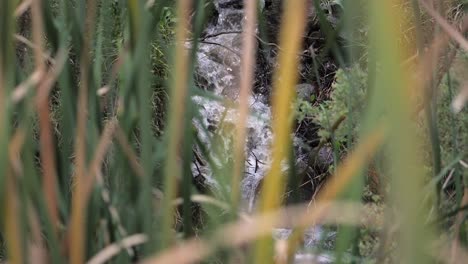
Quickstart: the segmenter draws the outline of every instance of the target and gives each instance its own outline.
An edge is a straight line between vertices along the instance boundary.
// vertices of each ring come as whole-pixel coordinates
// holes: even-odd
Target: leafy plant
[[[311,107],[303,107],[304,115],[311,117],[321,128],[318,135],[324,140],[330,139],[332,132],[335,141],[342,143],[348,141],[354,141],[359,132],[360,126],[360,121],[364,110],[366,106],[367,82],[368,75],[361,69],[359,65],[355,65],[347,69],[339,69],[336,73],[335,81],[332,85],[332,90],[330,95],[330,99],[320,104],[316,104]],[[334,129],[335,123],[343,117],[347,119],[338,128]]]

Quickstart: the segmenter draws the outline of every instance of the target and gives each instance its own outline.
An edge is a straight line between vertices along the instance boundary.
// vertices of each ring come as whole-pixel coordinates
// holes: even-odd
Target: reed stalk
[[[286,181],[282,164],[288,159],[290,144],[289,146],[290,139],[292,115],[291,107],[295,95],[294,91],[298,76],[297,72],[298,62],[297,54],[301,46],[302,40],[302,35],[305,28],[306,13],[308,8],[307,1],[296,1],[284,5],[283,18],[280,33],[280,50],[278,62],[279,66],[274,75],[273,92],[273,127],[274,139],[272,149],[272,163],[269,171],[265,178],[263,187],[261,191],[260,206],[260,212],[268,212],[277,208],[281,205],[281,198],[283,195]],[[272,242],[271,238],[265,238],[259,240],[256,245],[254,263],[271,262],[273,257]]]

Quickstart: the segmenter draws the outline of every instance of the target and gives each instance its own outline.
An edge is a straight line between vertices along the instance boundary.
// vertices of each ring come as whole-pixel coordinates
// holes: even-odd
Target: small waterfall
[[[200,107],[200,111],[203,118],[194,124],[198,127],[217,128],[221,123],[226,127],[233,127],[238,117],[236,105],[228,102],[236,102],[239,94],[239,75],[242,25],[244,17],[242,5],[236,3],[243,1],[215,1],[215,5],[218,15],[214,22],[205,29],[205,36],[199,46],[199,51],[197,55],[197,81],[206,89],[224,98],[226,102],[222,102],[195,95],[193,99]],[[271,110],[266,98],[259,94],[254,94],[249,98],[250,108],[250,115],[247,121],[247,139],[245,151],[245,176],[242,182],[242,198],[247,203],[246,210],[250,211],[253,209],[256,192],[259,183],[267,171],[270,160],[270,146],[272,138],[271,124]],[[217,146],[226,151],[224,158],[229,158],[233,137],[227,129],[222,140],[222,146]],[[201,132],[200,136],[205,143],[209,144],[209,138],[213,135],[207,135]],[[221,167],[223,163],[219,157],[213,156],[213,160]],[[209,176],[211,172],[205,168],[203,172]]]
[[[233,131],[238,115],[235,103],[238,99],[239,91],[239,72],[240,64],[242,23],[244,19],[242,0],[214,0],[217,15],[206,28],[197,55],[196,79],[199,86],[222,98],[222,101],[200,96],[193,96],[193,101],[199,105],[201,118],[193,122],[198,129],[200,138],[210,150],[211,159],[217,166],[222,167],[231,158],[233,141]],[[254,209],[257,191],[260,182],[268,171],[270,163],[270,148],[273,136],[271,125],[271,108],[265,95],[258,93],[253,93],[249,99],[250,107],[250,115],[247,122],[247,141],[245,145],[245,174],[241,184],[243,204],[243,210],[250,212]],[[306,230],[304,237],[304,247],[309,249],[314,247],[324,231],[319,227]],[[330,259],[323,256],[316,256],[298,252],[296,255],[297,263],[308,263],[312,260],[319,263],[330,263]],[[299,137],[294,137],[294,144],[297,155],[297,163],[304,163],[308,156]],[[193,165],[194,176],[201,172],[207,179],[210,184],[217,185],[208,166]],[[277,240],[286,239],[290,234],[292,230],[277,228],[273,235]],[[211,140],[216,132],[221,130],[225,131],[220,140],[216,141],[216,146],[211,146]],[[305,93],[310,99],[311,85],[307,86],[302,85],[298,90],[299,93]],[[222,155],[217,155],[215,149],[222,150]],[[262,91],[271,89],[271,87],[263,87]]]

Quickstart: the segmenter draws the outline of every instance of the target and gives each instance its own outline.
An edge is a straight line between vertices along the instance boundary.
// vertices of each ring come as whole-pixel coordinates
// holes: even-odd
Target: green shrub
[[[365,106],[366,85],[367,75],[357,64],[349,69],[339,69],[336,73],[335,81],[332,86],[332,91],[330,95],[330,99],[320,104],[314,104],[313,106],[307,102],[300,102],[299,106],[300,118],[310,118],[321,127],[319,134],[322,140],[326,140],[330,138],[332,134],[335,141],[339,143],[343,143],[347,140],[353,140],[358,133],[360,119]],[[344,116],[346,120],[334,130],[337,121],[343,118]]]

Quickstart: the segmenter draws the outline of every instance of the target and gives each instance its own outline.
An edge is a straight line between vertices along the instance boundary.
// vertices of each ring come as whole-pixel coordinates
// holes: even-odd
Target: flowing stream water
[[[238,115],[235,103],[238,99],[239,91],[239,81],[242,25],[244,20],[244,14],[240,0],[214,0],[217,16],[207,27],[197,55],[197,83],[225,100],[216,100],[201,96],[195,96],[191,99],[200,106],[201,118],[196,120],[194,124],[198,129],[201,140],[206,144],[210,150],[217,149],[221,151],[210,151],[211,158],[217,166],[222,167],[231,157],[233,141],[232,131]],[[273,136],[271,125],[271,108],[265,95],[253,93],[249,99],[250,105],[250,115],[247,122],[247,141],[245,147],[245,174],[241,183],[241,188],[243,204],[242,210],[249,212],[254,210],[256,201],[257,189],[262,179],[268,171],[270,162],[270,147]],[[304,237],[304,248],[312,249],[324,232],[319,226],[306,231]],[[318,256],[297,252],[296,257],[296,263],[329,263],[331,259],[325,256]],[[206,166],[194,164],[193,169],[195,174],[202,173],[213,185],[217,185],[212,174],[211,169]],[[291,229],[277,228],[272,235],[279,240],[284,240],[290,235]],[[212,140],[214,134],[222,130],[220,127],[227,128],[215,145]],[[305,158],[298,155],[297,159]],[[295,138],[294,142],[301,141]]]
[[[209,128],[217,128],[221,125],[226,128],[217,148],[225,151],[219,156],[215,152],[211,158],[221,165],[230,157],[231,149],[233,142],[232,129],[238,117],[237,109],[234,103],[238,100],[239,90],[239,82],[241,43],[242,23],[244,16],[242,8],[236,8],[232,1],[214,1],[218,12],[217,21],[207,26],[205,40],[200,43],[197,59],[197,75],[207,90],[209,90],[225,99],[225,101],[214,100],[196,95],[193,99],[199,105],[202,119],[194,124],[199,128],[201,138],[209,145],[215,129]],[[272,140],[271,121],[271,110],[266,98],[260,94],[253,94],[249,99],[250,105],[250,114],[247,121],[247,139],[245,153],[245,175],[242,181],[242,197],[246,204],[246,210],[251,211],[254,206],[256,190],[260,181],[267,172],[270,161],[270,144]],[[208,168],[204,168],[204,173],[210,177],[211,173]],[[204,133],[202,127],[208,128],[210,134]]]

